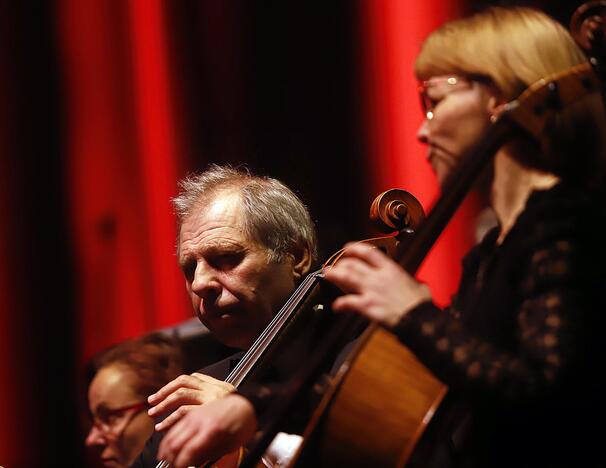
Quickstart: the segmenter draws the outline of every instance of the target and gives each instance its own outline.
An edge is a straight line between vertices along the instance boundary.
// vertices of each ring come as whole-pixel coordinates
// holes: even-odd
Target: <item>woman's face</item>
[[[426,117],[417,134],[417,138],[428,146],[427,158],[433,169],[441,186],[463,154],[473,146],[482,136],[490,125],[490,116],[494,112],[499,101],[495,90],[489,85],[458,76],[449,75],[447,76],[435,76],[421,83],[420,92]]]
[[[104,465],[114,467],[128,467],[135,459],[142,450],[146,440],[150,437],[153,431],[153,421],[147,414],[146,398],[137,394],[134,388],[137,377],[128,367],[117,364],[112,364],[99,370],[93,379],[89,388],[89,407],[94,423],[86,439],[86,445],[99,451],[99,455]]]

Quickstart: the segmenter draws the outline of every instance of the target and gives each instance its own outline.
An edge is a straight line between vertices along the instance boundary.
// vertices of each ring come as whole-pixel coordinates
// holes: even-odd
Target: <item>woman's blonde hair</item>
[[[540,79],[587,61],[586,57],[565,28],[547,15],[535,9],[523,7],[506,8],[492,7],[475,15],[450,22],[433,32],[424,43],[415,65],[415,72],[418,78],[423,80],[433,76],[453,74],[488,78],[496,87],[505,101],[514,99],[529,86]],[[550,132],[541,139],[535,155],[525,162],[534,167],[554,173],[563,178],[574,179],[590,185],[601,185],[606,167],[606,122],[600,92],[596,90],[559,112],[548,126]],[[585,161],[576,156],[580,147],[584,147]]]

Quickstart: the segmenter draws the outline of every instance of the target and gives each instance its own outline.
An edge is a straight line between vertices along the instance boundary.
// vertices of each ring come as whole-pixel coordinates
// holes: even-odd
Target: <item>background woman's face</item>
[[[99,451],[99,456],[105,466],[120,467],[127,467],[132,463],[141,451],[146,441],[153,432],[153,420],[147,414],[145,405],[117,412],[111,411],[121,408],[127,408],[146,401],[146,397],[136,394],[135,387],[137,376],[128,367],[118,364],[113,364],[100,369],[91,382],[89,389],[89,408],[95,422],[86,439],[86,445]]]
[[[438,179],[439,184],[443,185],[446,178],[463,154],[473,146],[482,136],[490,125],[490,115],[497,101],[495,93],[488,85],[458,77],[454,80],[448,79],[452,76],[437,76],[429,79],[425,88],[425,98],[433,106],[417,133],[417,138],[428,146],[427,158]]]

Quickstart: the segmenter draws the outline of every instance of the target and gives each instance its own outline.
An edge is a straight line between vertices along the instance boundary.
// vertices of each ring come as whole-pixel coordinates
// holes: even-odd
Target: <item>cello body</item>
[[[332,385],[313,415],[304,435],[305,442],[313,445],[310,451],[313,461],[301,458],[296,466],[307,465],[310,461],[315,466],[339,466],[346,465],[356,467],[376,466],[393,467],[405,465],[447,392],[447,387],[438,379],[392,334],[379,326],[371,324],[359,339],[356,345],[335,376]]]

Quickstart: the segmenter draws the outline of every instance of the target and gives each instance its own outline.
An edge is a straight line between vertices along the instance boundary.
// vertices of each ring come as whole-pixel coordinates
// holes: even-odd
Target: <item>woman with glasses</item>
[[[597,449],[605,431],[593,429],[604,413],[600,399],[605,388],[602,373],[606,275],[602,272],[606,255],[601,230],[606,224],[603,193],[606,162],[606,125],[600,88],[587,79],[580,85],[585,89],[565,104],[554,92],[549,100],[531,107],[530,114],[539,115],[547,108],[555,110],[540,133],[528,127],[508,139],[494,154],[489,200],[499,222],[463,260],[463,277],[449,307],[441,309],[432,302],[431,291],[380,252],[359,244],[346,250],[346,257],[324,276],[347,293],[334,301],[333,310],[358,312],[390,328],[449,389],[448,397],[427,440],[428,458],[422,466],[494,467],[499,466],[604,466]],[[416,61],[424,119],[416,137],[427,146],[427,158],[445,192],[448,188],[447,180],[463,158],[483,137],[509,103],[536,82],[555,74],[586,66],[588,60],[562,25],[537,10],[518,8],[494,8],[444,25],[427,38]]]
[[[121,343],[98,355],[92,362],[94,374],[88,389],[88,403],[92,419],[92,426],[85,442],[87,447],[95,450],[104,466],[127,467],[131,465],[154,430],[154,421],[147,413],[147,397],[156,392],[183,372],[183,358],[180,347],[172,340],[160,334],[151,334],[137,339]]]

